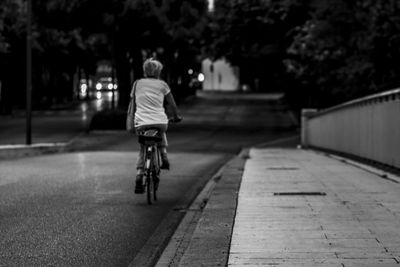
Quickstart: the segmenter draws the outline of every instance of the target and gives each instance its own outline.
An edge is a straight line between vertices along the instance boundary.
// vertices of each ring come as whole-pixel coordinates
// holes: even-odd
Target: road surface
[[[127,266],[134,258],[160,225],[168,224],[161,243],[166,242],[179,222],[185,208],[220,166],[244,147],[294,135],[292,116],[279,103],[276,96],[257,95],[253,96],[237,95],[201,94],[198,99],[182,107],[184,122],[178,125],[170,125],[169,134],[171,171],[162,173],[159,197],[160,201],[151,207],[146,204],[145,196],[133,194],[137,145],[134,137],[124,132],[93,132],[81,135],[73,141],[76,152],[0,161],[0,266],[38,265],[71,266]],[[43,136],[66,139],[76,137],[82,126],[75,111],[73,115],[64,115],[65,123],[56,116],[48,115],[35,119],[42,128]]]

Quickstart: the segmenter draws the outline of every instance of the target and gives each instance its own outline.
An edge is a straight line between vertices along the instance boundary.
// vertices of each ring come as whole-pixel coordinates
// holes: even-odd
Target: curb
[[[400,176],[391,173],[373,166],[358,162],[349,158],[344,157],[337,155],[321,151],[312,149],[305,149],[303,150],[311,151],[317,154],[323,155],[336,160],[363,170],[373,174],[380,177],[381,178],[392,182],[400,184]]]
[[[188,245],[188,242],[194,231],[197,224],[206,205],[208,201],[212,191],[221,178],[223,169],[226,168],[224,164],[217,172],[207,183],[201,191],[187,210],[185,215],[169,241],[167,246],[160,257],[156,266],[170,266],[178,262],[178,258],[180,259]]]
[[[0,145],[0,160],[12,159],[17,158],[23,157],[36,156],[46,154],[64,153],[73,151],[81,149],[75,146],[74,145],[75,141],[85,134],[85,132],[81,132],[83,133],[78,134],[67,142],[40,143],[36,143],[29,145],[24,144],[20,144]]]
[[[167,266],[227,266],[231,237],[237,205],[237,195],[239,191],[240,185],[245,163],[248,157],[249,149],[244,149],[236,156],[224,165],[209,181],[188,209],[181,222],[157,262],[156,267]]]
[[[68,151],[69,143],[36,143],[38,144],[26,145],[0,145],[0,159],[8,159],[21,157],[32,156],[54,153],[59,153]]]
[[[189,191],[186,192],[174,207],[161,222],[150,237],[145,244],[136,255],[134,259],[129,263],[128,267],[133,267],[137,266],[146,267],[155,266],[160,256],[171,241],[172,237],[176,232],[183,219],[194,212],[192,209],[194,205],[192,204],[197,202],[201,193],[204,192],[204,188],[208,187],[210,180],[218,180],[218,173],[233,156],[226,156],[221,158],[218,165],[211,169],[196,182]],[[204,207],[206,202],[201,202],[197,207],[199,210]]]

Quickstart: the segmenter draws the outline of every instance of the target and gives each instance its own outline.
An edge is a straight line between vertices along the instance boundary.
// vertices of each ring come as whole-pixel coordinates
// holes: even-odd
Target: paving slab
[[[371,172],[366,171],[358,167],[312,151],[289,149],[251,149],[244,170],[238,197],[238,202],[227,266],[391,266],[400,266],[398,258],[400,239],[398,234],[399,222],[400,184],[386,180]]]
[[[269,148],[253,148],[247,153],[243,154],[228,164],[210,193],[207,204],[195,214],[188,212],[157,265],[158,266],[288,266],[326,267],[335,266],[343,267],[368,266],[400,266],[400,189],[399,178],[384,179],[376,172],[334,157],[308,150]]]

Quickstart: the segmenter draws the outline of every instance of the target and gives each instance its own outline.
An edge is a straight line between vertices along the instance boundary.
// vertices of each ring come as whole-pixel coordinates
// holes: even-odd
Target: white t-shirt
[[[168,119],[163,104],[164,100],[164,96],[170,93],[170,89],[167,83],[161,80],[152,78],[145,78],[137,81],[135,93],[133,87],[130,95],[131,97],[135,94],[136,111],[135,114],[135,127],[153,124],[168,124]]]

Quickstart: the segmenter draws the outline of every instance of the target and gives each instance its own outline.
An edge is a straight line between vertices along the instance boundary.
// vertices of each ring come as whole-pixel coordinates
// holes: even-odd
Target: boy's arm
[[[172,93],[168,93],[165,97],[168,107],[169,106],[172,113],[173,118],[175,119],[180,118],[179,114],[178,109],[173,96]]]
[[[136,105],[135,96],[131,97],[131,100],[130,101],[132,102],[133,114],[137,113],[136,112]]]

